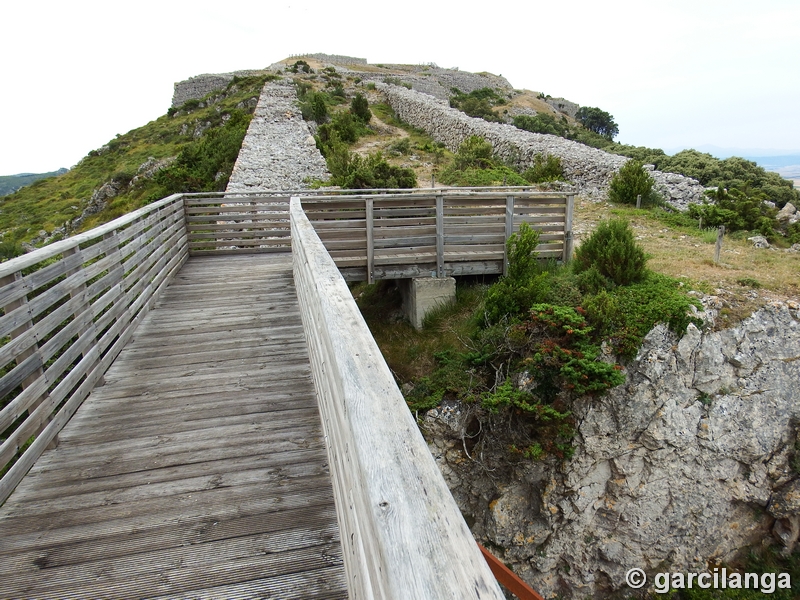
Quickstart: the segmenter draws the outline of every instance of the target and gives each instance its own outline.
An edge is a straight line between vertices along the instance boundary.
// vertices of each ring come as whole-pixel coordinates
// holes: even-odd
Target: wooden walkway
[[[58,448],[45,452],[0,511],[0,598],[343,598],[347,597],[330,477],[291,270],[291,254],[191,257],[105,376],[105,385],[94,390],[59,436]]]

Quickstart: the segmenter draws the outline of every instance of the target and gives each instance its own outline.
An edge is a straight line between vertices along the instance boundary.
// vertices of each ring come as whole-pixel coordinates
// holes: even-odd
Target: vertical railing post
[[[366,232],[367,269],[367,280],[370,285],[374,282],[374,223],[373,198],[365,198],[366,220],[365,219]]]
[[[714,263],[718,264],[720,260],[720,255],[723,243],[724,234],[725,230],[725,226],[721,225],[718,229],[716,242],[715,246],[714,257]]]
[[[513,233],[514,223],[514,213],[515,197],[509,194],[506,198],[505,225],[504,259],[503,260],[503,276],[507,275],[509,264],[507,250],[507,244],[508,240]]]
[[[566,200],[565,220],[564,229],[564,242],[562,260],[565,263],[569,262],[572,257],[574,240],[572,231],[574,208],[574,195],[567,195]]]
[[[445,275],[444,258],[444,237],[443,204],[443,195],[440,194],[435,196],[436,230],[436,247],[437,267],[436,276],[442,279]]]
[[[190,216],[188,210],[189,207],[188,202],[188,198],[186,195],[182,195],[182,200],[184,223],[187,241],[187,254],[190,255],[192,254],[189,243],[190,235]]]

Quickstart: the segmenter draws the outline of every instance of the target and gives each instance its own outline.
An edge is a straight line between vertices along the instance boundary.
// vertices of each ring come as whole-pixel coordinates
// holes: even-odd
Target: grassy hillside
[[[0,231],[3,235],[0,252],[5,257],[21,254],[23,242],[39,244],[94,227],[176,191],[205,191],[224,190],[262,87],[266,81],[265,77],[236,78],[226,89],[209,95],[201,101],[190,101],[147,124],[115,138],[101,148],[93,150],[72,169],[63,175],[41,180],[0,199]]]

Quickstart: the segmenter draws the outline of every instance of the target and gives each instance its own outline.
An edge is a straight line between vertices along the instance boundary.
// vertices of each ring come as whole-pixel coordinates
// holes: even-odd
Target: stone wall
[[[572,102],[563,98],[558,98],[546,97],[545,102],[561,113],[567,114],[569,116],[574,119],[580,107],[577,103]]]
[[[232,73],[206,74],[196,76],[174,84],[174,91],[172,101],[172,107],[177,108],[187,101],[193,99],[200,99],[212,92],[223,89],[233,80],[234,76],[238,76],[243,77],[253,75],[259,75],[264,73],[264,71],[252,70],[247,71],[237,71]]]
[[[322,53],[315,53],[313,54],[306,54],[292,55],[288,58],[293,59],[300,60],[304,58],[311,58],[321,62],[339,65],[367,65],[367,59],[340,55],[333,55]]]
[[[575,185],[580,192],[589,194],[604,193],[613,175],[629,159],[556,136],[528,132],[506,124],[490,123],[481,119],[469,117],[462,112],[452,108],[443,100],[399,86],[377,83],[377,87],[385,94],[388,102],[401,120],[424,130],[436,140],[444,144],[454,152],[466,138],[476,134],[491,142],[497,154],[503,159],[523,168],[532,166],[536,154],[549,154],[559,156],[563,165],[565,177]],[[664,173],[653,170],[651,174],[656,182],[656,189],[671,205],[684,210],[690,203],[702,202],[704,188],[696,180],[675,174]]]
[[[360,78],[365,81],[382,82],[388,78],[397,80],[410,85],[413,90],[430,95],[442,100],[448,100],[452,95],[452,88],[456,88],[465,93],[469,93],[475,90],[489,87],[502,92],[509,92],[513,89],[511,85],[505,78],[491,74],[479,74],[453,69],[445,69],[433,66],[422,66],[409,70],[409,65],[386,65],[389,69],[393,69],[393,73],[357,73]]]
[[[263,89],[228,184],[227,191],[241,192],[271,190],[296,190],[308,188],[307,179],[327,179],[329,175],[325,161],[316,146],[314,139],[301,115],[294,86],[288,81],[268,82]]]
[[[797,455],[800,396],[795,389],[800,376],[800,304],[791,301],[766,307],[733,329],[702,332],[692,325],[682,340],[659,325],[647,336],[637,357],[627,367],[626,382],[600,399],[586,399],[574,408],[577,430],[575,455],[565,462],[523,461],[502,476],[498,457],[467,457],[465,439],[469,407],[451,405],[429,412],[424,422],[430,446],[463,512],[474,520],[473,532],[547,598],[561,593],[565,598],[603,597],[612,590],[625,590],[625,571],[636,566],[648,572],[709,570],[709,565],[733,559],[741,549],[770,540],[791,550],[800,536],[800,476]]]

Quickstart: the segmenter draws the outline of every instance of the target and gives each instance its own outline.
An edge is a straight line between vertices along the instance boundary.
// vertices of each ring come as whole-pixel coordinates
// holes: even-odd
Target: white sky
[[[619,125],[621,142],[667,149],[704,146],[797,150],[800,154],[800,0],[664,0],[652,2],[621,0],[524,1],[468,3],[283,0],[278,2],[137,0],[129,3],[83,0],[3,0],[0,11],[0,174],[47,171],[72,166],[92,149],[167,112],[175,82],[195,75],[265,67],[291,54],[318,52],[364,57],[371,63],[427,63],[504,75],[517,88],[527,88],[609,111]]]

